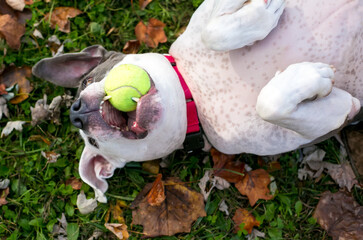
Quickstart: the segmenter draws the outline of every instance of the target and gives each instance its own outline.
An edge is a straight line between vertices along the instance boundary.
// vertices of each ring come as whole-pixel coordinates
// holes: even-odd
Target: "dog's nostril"
[[[77,101],[72,104],[71,109],[72,111],[76,112],[80,110],[81,108],[81,99],[78,99]]]
[[[74,126],[80,129],[83,129],[83,123],[81,119],[79,118],[74,118],[76,119],[72,119],[72,121],[71,121]]]

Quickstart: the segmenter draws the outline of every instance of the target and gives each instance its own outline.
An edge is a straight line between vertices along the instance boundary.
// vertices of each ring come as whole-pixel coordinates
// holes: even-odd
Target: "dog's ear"
[[[108,188],[108,184],[105,179],[112,177],[116,167],[102,156],[95,153],[92,150],[89,146],[86,146],[83,151],[80,161],[79,166],[79,172],[82,180],[90,186],[95,190],[96,199],[100,202],[108,202],[104,194]]]
[[[45,58],[38,62],[32,69],[33,74],[37,77],[48,81],[60,86],[73,88],[78,87],[81,77],[88,73],[100,63],[107,52],[103,47],[98,45],[94,45],[86,48],[82,51],[78,53],[74,53],[64,54],[50,58]]]

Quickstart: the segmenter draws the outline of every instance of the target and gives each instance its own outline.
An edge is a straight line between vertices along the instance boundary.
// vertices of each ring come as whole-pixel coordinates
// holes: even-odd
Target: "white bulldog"
[[[189,87],[198,110],[198,115],[207,141],[220,151],[228,154],[245,153],[268,155],[290,151],[305,145],[325,139],[351,121],[360,110],[363,99],[363,0],[205,0],[194,14],[187,29],[172,46],[169,53],[175,59],[178,69]],[[121,168],[129,161],[143,161],[163,157],[182,147],[187,132],[187,113],[184,92],[177,73],[164,55],[151,53],[126,55],[116,52],[108,52],[100,46],[92,46],[79,53],[66,54],[40,61],[33,69],[34,75],[65,87],[80,87],[79,99],[71,107],[71,121],[80,131],[86,145],[81,158],[79,170],[83,180],[95,189],[99,201],[105,202],[104,192],[109,188],[105,179],[112,176],[115,168]],[[118,111],[107,101],[103,100],[105,96],[104,83],[111,69],[122,64],[134,64],[144,69],[152,80],[152,88],[138,102],[136,111],[125,113]]]

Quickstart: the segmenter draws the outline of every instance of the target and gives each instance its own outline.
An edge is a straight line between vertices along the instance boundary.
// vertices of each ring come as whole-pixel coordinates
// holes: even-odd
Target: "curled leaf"
[[[235,155],[229,155],[222,153],[217,150],[213,148],[212,147],[211,152],[211,153],[214,165],[213,167],[214,171],[214,175],[222,178],[226,180],[231,183],[236,183],[242,180],[243,176],[244,168],[245,164],[241,162],[237,161],[234,161],[235,157]]]
[[[129,234],[127,230],[127,226],[125,224],[113,223],[105,223],[105,227],[109,230],[116,235],[117,238],[121,240],[122,239],[127,239],[129,238]]]
[[[25,6],[25,1],[23,0],[6,0],[6,3],[15,10],[22,11],[23,11],[23,10]]]
[[[81,180],[74,177],[71,178],[66,181],[66,185],[70,185],[71,186],[73,190],[80,190],[82,186],[82,184],[83,184]]]
[[[9,193],[9,188],[5,188],[7,189],[0,190],[0,206],[5,205],[8,203],[6,199],[6,198]]]
[[[1,137],[4,137],[9,135],[14,129],[18,131],[22,132],[23,128],[22,125],[26,122],[24,121],[9,121],[4,128],[1,133]]]
[[[91,199],[87,199],[83,191],[81,191],[81,192],[77,197],[77,206],[81,214],[87,214],[93,212],[94,210],[97,206],[97,200],[92,198]]]
[[[166,197],[165,195],[163,182],[161,181],[162,177],[162,174],[158,174],[156,179],[154,182],[152,187],[147,196],[147,200],[150,205],[153,206],[158,206],[164,201]]]

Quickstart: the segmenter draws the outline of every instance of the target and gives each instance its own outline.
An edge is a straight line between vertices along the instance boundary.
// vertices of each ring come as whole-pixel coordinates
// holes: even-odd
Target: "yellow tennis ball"
[[[119,110],[125,112],[135,111],[138,103],[131,98],[139,98],[144,95],[150,90],[151,84],[149,76],[145,70],[135,65],[129,64],[124,64],[119,66],[112,69],[106,78],[105,83],[105,89],[106,95],[111,97],[109,100],[113,107]]]

